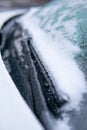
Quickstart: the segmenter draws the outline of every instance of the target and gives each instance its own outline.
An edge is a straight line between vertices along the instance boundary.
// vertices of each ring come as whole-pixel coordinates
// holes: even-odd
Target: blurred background
[[[43,4],[48,1],[50,0],[0,0],[0,10],[2,10],[6,9],[4,10],[13,8],[15,9],[16,8],[26,8],[30,6],[35,6]]]

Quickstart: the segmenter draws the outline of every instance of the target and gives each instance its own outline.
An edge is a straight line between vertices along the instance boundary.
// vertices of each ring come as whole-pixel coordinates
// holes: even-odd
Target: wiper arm
[[[38,118],[43,125],[46,130],[51,130],[53,126],[52,125],[52,118],[55,120],[61,117],[62,111],[61,113],[61,109],[67,102],[66,98],[65,100],[64,98],[60,92],[56,91],[55,87],[47,71],[35,50],[33,46],[31,41],[32,39],[31,37],[26,30],[23,29],[21,25],[15,22],[15,19],[14,22],[12,22],[8,27],[8,24],[2,28],[2,37],[1,35],[2,44],[4,44],[1,49],[1,52],[3,60],[12,78],[20,92],[23,97],[29,106]],[[27,33],[27,38],[26,35],[26,31]],[[9,30],[10,28],[10,32]]]

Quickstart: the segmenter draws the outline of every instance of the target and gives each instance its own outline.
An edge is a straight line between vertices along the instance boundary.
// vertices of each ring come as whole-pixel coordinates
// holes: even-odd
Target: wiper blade
[[[52,128],[52,122],[51,118],[55,119],[55,120],[61,117],[62,111],[61,113],[61,109],[67,102],[67,100],[62,96],[61,92],[59,92],[56,90],[51,78],[35,50],[33,46],[31,41],[32,39],[28,32],[22,28],[22,26],[14,20],[7,24],[2,28],[1,35],[1,43],[4,45],[1,45],[1,54],[4,62],[11,76],[17,87],[24,99],[35,114],[43,125],[46,130],[51,130]],[[9,30],[10,28],[10,32]]]

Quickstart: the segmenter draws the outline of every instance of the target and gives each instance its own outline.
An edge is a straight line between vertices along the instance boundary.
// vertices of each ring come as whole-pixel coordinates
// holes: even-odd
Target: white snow
[[[63,120],[59,119],[56,123],[54,130],[70,130],[71,129],[70,125],[69,127],[68,118],[64,118]]]
[[[50,75],[53,79],[53,81],[58,91],[59,90],[60,90],[67,95],[70,99],[69,105],[68,107],[69,109],[69,106],[74,109],[74,108],[78,110],[80,104],[83,99],[82,96],[84,95],[82,94],[86,92],[86,83],[85,78],[83,73],[79,68],[74,58],[74,53],[80,53],[80,49],[79,47],[75,45],[63,36],[64,35],[60,32],[61,31],[57,32],[57,40],[53,41],[53,39],[48,36],[47,33],[40,29],[39,25],[38,24],[37,20],[30,15],[31,16],[23,16],[25,17],[20,20],[23,22],[21,22],[24,26],[25,30],[27,28],[33,37],[33,41],[32,43],[34,47],[35,45],[36,50],[38,53],[43,62],[43,64],[47,67],[47,71],[50,72]],[[25,21],[22,19],[26,19]]]
[[[69,15],[70,13],[70,8],[73,7],[73,4],[70,6],[67,1],[67,7],[69,6],[71,7],[64,11],[63,12],[63,17],[61,13],[61,15],[59,15],[55,26],[51,25],[52,19],[50,19],[55,17],[51,17],[50,18],[48,14],[47,16],[46,13],[47,10],[47,15],[50,10],[50,12],[49,14],[53,16],[52,11],[53,13],[55,9],[53,5],[53,8],[48,7],[48,8],[40,10],[39,9],[35,10],[32,9],[32,10],[19,20],[17,21],[20,22],[25,29],[28,29],[29,32],[32,36],[33,40],[32,44],[36,50],[39,56],[50,75],[53,80],[54,83],[57,90],[59,91],[59,90],[69,97],[69,102],[63,109],[66,111],[71,111],[69,110],[78,111],[80,108],[80,106],[83,100],[84,100],[83,96],[87,91],[86,87],[87,83],[86,82],[84,73],[81,70],[75,60],[74,56],[80,53],[81,53],[81,51],[79,47],[73,43],[73,40],[78,40],[76,36],[76,27],[78,23],[77,19],[76,18],[72,18],[72,20],[63,21],[63,18]],[[56,126],[54,122],[54,126],[55,126],[54,130],[60,130],[64,129],[66,130],[70,130],[72,129],[69,123],[69,120],[70,118],[68,114],[66,114],[66,116],[61,119],[57,121]],[[63,25],[65,30],[55,30],[54,26],[55,27],[57,27],[57,23],[59,28],[60,27]],[[64,31],[69,35],[66,38],[66,34],[65,36]],[[41,11],[38,13],[41,15],[35,14],[39,11],[37,10]],[[43,16],[44,18],[41,22],[40,20]],[[79,5],[79,2],[75,3],[74,1],[74,3]],[[73,12],[73,16],[74,16],[76,12]],[[45,23],[44,27],[42,27],[44,23]],[[68,25],[70,25],[69,29],[68,26]],[[57,7],[57,6],[58,5],[54,6]],[[71,39],[68,38],[70,37]],[[47,20],[47,24],[46,22]]]
[[[66,16],[70,15],[70,9],[74,6],[76,6],[82,3],[82,0],[80,0],[80,2],[74,0],[74,2],[68,3],[67,0],[66,0],[67,4],[66,6],[71,8],[69,8],[68,8],[59,15],[59,19],[57,19],[58,25],[59,28],[62,24],[65,28],[65,30],[59,30],[55,31],[55,27],[57,27],[57,23],[53,26],[49,25],[49,23],[47,23],[47,25],[44,30],[40,28],[41,26],[37,16],[36,17],[34,13],[38,11],[38,9],[33,9],[27,14],[25,16],[18,20],[23,26],[23,27],[28,29],[33,38],[33,42],[32,43],[36,50],[39,55],[40,59],[42,59],[44,65],[52,78],[56,88],[59,92],[59,90],[69,97],[69,102],[65,108],[64,106],[64,110],[68,111],[71,110],[79,110],[81,102],[84,100],[83,95],[86,91],[87,93],[86,87],[87,83],[86,83],[84,74],[80,69],[74,58],[76,54],[80,53],[80,48],[76,45],[73,44],[73,37],[76,41],[78,37],[74,37],[72,36],[77,33],[76,32],[77,19],[73,19],[65,22],[63,20]],[[17,90],[15,90],[17,94],[15,97],[12,89],[16,89],[13,82],[11,86],[9,86],[11,79],[9,80],[7,77],[11,78],[7,75],[6,77],[6,81],[5,78],[6,73],[0,72],[4,74],[4,76],[0,77],[1,81],[2,81],[0,87],[1,85],[2,91],[3,91],[2,96],[0,99],[1,100],[9,104],[11,99],[12,108],[10,111],[14,110],[13,111],[11,116],[10,114],[10,119],[14,120],[15,119],[13,113],[15,113],[21,116],[23,115],[25,109],[30,113],[26,107],[22,109],[20,109],[20,102],[18,102],[18,99],[20,99],[22,103],[24,102],[20,98],[22,97],[18,98],[17,96],[21,96],[20,95]],[[61,129],[67,130],[71,130],[71,126],[69,124],[69,118],[70,118],[67,114],[64,117],[53,124],[55,128],[53,129],[56,130],[63,130]],[[50,12],[55,12],[54,6],[53,8],[48,8],[43,10],[42,15],[44,16],[46,15],[46,11],[52,13]],[[1,103],[6,106],[1,108],[3,111],[4,109],[3,114],[7,110],[8,110],[10,105],[7,106],[8,105]],[[5,118],[9,121],[12,121],[7,119],[9,111],[7,111]],[[5,101],[6,98],[2,98],[6,95],[7,95],[9,99]],[[16,110],[12,109],[18,106],[17,110],[18,112],[17,113],[14,111]],[[68,34],[69,35],[65,38],[64,33]],[[46,32],[46,29],[50,29],[49,33]],[[9,126],[7,127],[10,128],[10,123],[5,123]],[[69,36],[72,40],[72,41],[67,38]],[[29,119],[30,119],[29,116],[31,115],[27,116],[25,117]],[[23,122],[22,125],[25,126],[23,125],[24,121],[23,118],[21,118]],[[13,123],[15,121],[11,122],[16,126],[18,125]],[[7,88],[2,87],[3,86],[8,86]],[[5,122],[1,123],[4,124],[1,126],[4,126]],[[61,5],[57,7],[60,9]],[[73,17],[75,14],[75,12],[73,12]],[[0,69],[1,72],[4,69]],[[3,84],[3,79],[5,82]],[[3,92],[6,90],[6,93]],[[23,114],[21,115],[20,112],[21,112]],[[69,29],[68,25],[70,25]],[[9,91],[11,91],[10,95]],[[27,115],[27,112],[25,112],[26,114]],[[16,99],[17,102],[15,102]],[[4,119],[2,118],[0,118],[0,119]],[[29,124],[30,125],[32,121]],[[37,129],[36,126],[35,129]],[[51,20],[50,23],[52,22]],[[4,79],[1,78],[3,77]],[[10,87],[13,86],[14,86],[14,87]],[[19,119],[20,121],[20,116]],[[20,125],[19,126],[21,129]]]

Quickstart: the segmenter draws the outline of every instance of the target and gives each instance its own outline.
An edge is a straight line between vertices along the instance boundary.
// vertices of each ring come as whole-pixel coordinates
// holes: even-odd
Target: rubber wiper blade
[[[60,117],[61,115],[61,109],[67,102],[67,100],[63,97],[61,93],[56,90],[51,78],[43,64],[40,58],[36,52],[35,49],[32,44],[31,40],[32,38],[31,37],[26,30],[23,29],[21,25],[14,20],[12,23],[13,24],[6,25],[6,27],[2,28],[1,35],[1,41],[3,45],[1,45],[1,53],[2,57],[7,69],[11,76],[18,89],[26,102],[38,118],[43,125],[46,130],[52,130],[52,122],[51,118],[53,118],[55,119]],[[27,33],[27,38],[26,35],[26,31]],[[10,28],[10,32],[9,30]]]

